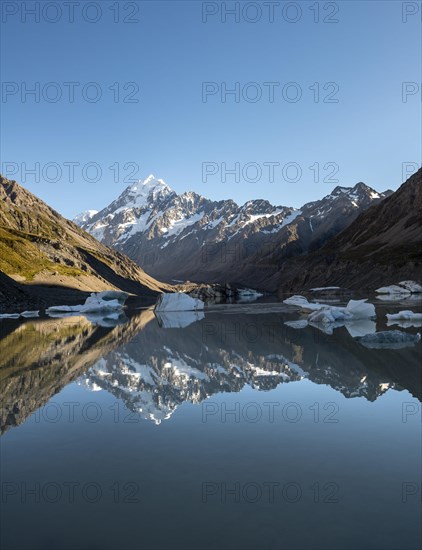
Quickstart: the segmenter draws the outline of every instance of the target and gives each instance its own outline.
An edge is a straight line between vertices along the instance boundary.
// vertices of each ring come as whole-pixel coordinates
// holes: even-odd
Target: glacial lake
[[[295,328],[285,323],[299,318],[298,313],[266,305],[215,309],[196,319],[157,319],[151,310],[136,311],[116,327],[97,326],[84,318],[2,320],[0,345],[1,415],[0,464],[2,484],[1,545],[2,550],[175,549],[398,550],[421,549],[422,486],[421,481],[422,376],[421,343],[400,349],[373,349],[363,346],[354,336],[366,327],[338,327],[329,335],[315,327]],[[420,304],[378,302],[376,330],[386,330],[385,313],[407,309],[420,310]],[[387,327],[416,335],[420,327]]]

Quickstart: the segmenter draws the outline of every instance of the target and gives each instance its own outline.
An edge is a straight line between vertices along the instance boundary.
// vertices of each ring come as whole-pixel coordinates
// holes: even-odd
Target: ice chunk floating
[[[194,298],[184,293],[162,293],[159,297],[155,306],[154,311],[159,312],[193,311],[202,310],[204,309],[204,303],[201,299]]]
[[[409,310],[405,310],[395,314],[386,314],[388,321],[407,320],[414,321],[418,321],[422,320],[422,313],[414,313],[413,311]]]
[[[89,314],[97,314],[97,321],[98,319],[98,315],[105,317],[111,313],[120,311],[123,307],[128,295],[127,293],[116,291],[105,291],[98,293],[92,293],[86,300],[84,304],[72,306],[65,305],[53,306],[47,309],[46,312],[50,317],[55,317],[77,315],[85,315],[89,320]]]
[[[308,318],[308,322],[321,323],[333,323],[339,321],[357,319],[369,319],[375,317],[375,305],[368,303],[366,299],[360,300],[350,300],[346,307],[331,306],[329,304],[309,302],[305,297],[297,295],[284,300],[284,304],[298,306],[303,310],[312,312]]]
[[[380,294],[406,295],[411,294],[417,294],[422,293],[422,285],[414,281],[407,280],[409,281],[402,281],[395,285],[391,285],[383,287],[376,289],[376,292]]]
[[[4,314],[0,314],[0,319],[17,319],[21,317],[28,318],[38,317],[39,316],[39,312],[38,310],[36,311],[25,311],[21,313]]]
[[[391,331],[384,331],[373,334],[368,334],[364,336],[356,338],[359,343],[368,348],[375,349],[399,349],[413,346],[420,341],[421,337],[419,333],[413,334],[408,333],[397,330],[393,330]]]

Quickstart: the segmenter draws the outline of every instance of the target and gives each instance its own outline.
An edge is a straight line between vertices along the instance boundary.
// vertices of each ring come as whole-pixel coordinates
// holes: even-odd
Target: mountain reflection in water
[[[3,405],[0,420],[2,433],[12,426],[18,425],[70,383],[76,381],[92,390],[105,390],[122,401],[129,410],[157,424],[170,417],[183,402],[198,403],[215,394],[225,392],[240,392],[246,385],[256,390],[270,390],[280,385],[307,379],[316,384],[328,385],[348,398],[361,397],[373,402],[390,388],[408,390],[417,400],[422,401],[419,345],[412,348],[393,350],[372,350],[360,346],[344,328],[336,329],[331,336],[310,327],[298,330],[285,324],[286,316],[278,313],[250,314],[207,313],[191,320],[186,327],[182,320],[157,319],[151,310],[145,310],[130,317],[127,323],[108,328],[92,324],[83,317],[3,323],[0,345],[0,380]]]

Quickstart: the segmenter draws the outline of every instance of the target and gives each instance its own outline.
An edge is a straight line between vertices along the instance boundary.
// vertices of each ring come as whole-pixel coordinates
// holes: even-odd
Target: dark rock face
[[[271,279],[285,259],[303,254],[320,247],[331,237],[343,229],[368,207],[388,196],[392,192],[378,193],[361,182],[352,188],[338,187],[321,200],[306,204],[300,209],[284,206],[275,206],[264,200],[252,200],[240,206],[231,200],[214,202],[190,191],[179,196],[162,181],[151,176],[144,181],[130,186],[110,206],[88,218],[85,214],[77,219],[84,220],[81,226],[102,242],[127,254],[153,276],[171,282],[190,281],[223,284],[227,283],[272,291],[276,290],[276,285]]]
[[[336,285],[353,289],[374,289],[380,286],[399,282],[407,279],[422,280],[422,170],[419,170],[404,183],[397,191],[380,203],[370,207],[343,231],[329,241],[320,249],[304,257],[292,259],[284,264],[273,280],[281,291],[293,291],[314,286]]]

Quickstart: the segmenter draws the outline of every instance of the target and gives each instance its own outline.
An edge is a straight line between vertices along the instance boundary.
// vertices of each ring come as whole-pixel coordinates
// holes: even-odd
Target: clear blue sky
[[[402,82],[421,83],[421,3],[388,1],[318,2],[320,23],[315,23],[315,2],[295,2],[285,11],[286,1],[273,4],[275,22],[270,22],[269,6],[257,1],[243,14],[244,2],[239,2],[239,23],[229,14],[224,24],[222,9],[235,7],[236,2],[213,3],[168,1],[120,3],[119,22],[115,23],[117,2],[97,2],[103,12],[96,23],[85,20],[97,17],[95,6],[82,12],[87,3],[80,0],[71,23],[64,2],[59,2],[62,13],[57,23],[50,22],[58,15],[51,9],[37,23],[31,15],[22,13],[21,3],[29,9],[35,2],[2,2],[2,80],[10,95],[2,94],[1,160],[19,171],[10,175],[69,218],[84,209],[104,207],[127,186],[122,177],[130,175],[125,163],[139,164],[138,178],[154,173],[177,191],[194,190],[213,199],[232,198],[241,203],[252,198],[266,198],[274,203],[297,206],[326,194],[337,184],[323,181],[330,171],[323,166],[330,161],[338,166],[339,185],[350,186],[361,180],[379,190],[398,187],[402,180],[402,162],[420,162],[421,138],[421,90],[410,84],[406,103],[402,101]],[[233,176],[221,177],[221,163],[232,169],[237,161],[241,171],[249,163],[256,163],[263,173],[255,184],[253,168],[237,183]],[[103,95],[97,103],[88,102],[80,90],[87,82],[96,82]],[[102,177],[96,184],[85,180],[82,168],[93,161],[102,168]],[[56,162],[63,172],[59,182],[45,181],[43,169]],[[228,89],[240,84],[240,102],[229,94],[223,103],[221,92],[224,81]],[[135,104],[122,101],[134,88],[123,89],[126,82],[136,82],[139,86]],[[30,88],[39,82],[40,102],[30,95],[22,102],[24,87]],[[298,163],[303,174],[296,183],[293,171],[282,172],[287,163]],[[218,173],[203,181],[203,162],[211,162]],[[36,176],[22,174],[23,162],[30,168],[39,163],[39,183]],[[68,102],[69,88],[63,82],[79,82],[73,103]],[[202,82],[215,82],[208,88],[218,92],[202,100]],[[283,87],[293,81],[296,86],[284,89],[284,95],[291,99],[300,87],[303,96],[295,103],[283,97]],[[117,82],[122,96],[117,103],[114,99],[110,86]],[[320,182],[314,182],[314,172],[308,167],[320,163]],[[76,162],[74,183],[69,182],[69,162]],[[43,98],[53,98],[59,84],[63,99],[54,103]],[[269,101],[269,86],[262,83],[275,81],[273,102]],[[274,181],[269,180],[268,163],[280,163],[274,169]],[[256,103],[244,99],[242,92],[250,99],[259,91],[263,95]],[[109,166],[121,167],[117,183]],[[203,23],[203,10],[218,12]],[[335,82],[339,91],[323,88],[326,82]],[[308,88],[317,82],[320,90],[319,102],[314,101],[316,87]],[[337,104],[322,101],[332,91]],[[263,11],[259,21],[251,22],[257,15],[256,4]],[[124,17],[140,20],[134,23],[122,22]],[[94,97],[94,87],[85,90],[90,98]],[[54,168],[49,168],[48,179],[54,179]],[[337,19],[337,23],[322,22],[324,18]],[[48,82],[59,83],[46,88]],[[88,171],[88,179],[96,175]]]

